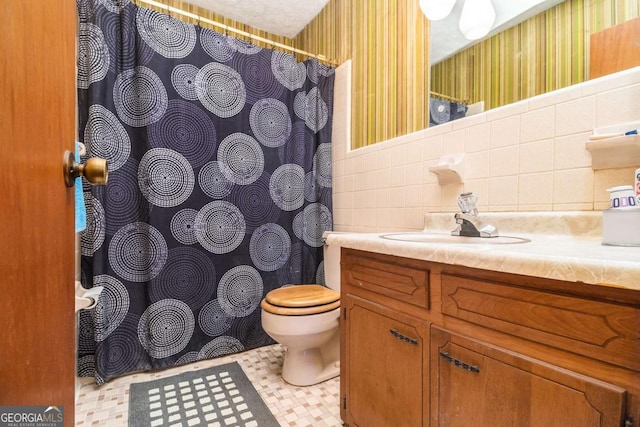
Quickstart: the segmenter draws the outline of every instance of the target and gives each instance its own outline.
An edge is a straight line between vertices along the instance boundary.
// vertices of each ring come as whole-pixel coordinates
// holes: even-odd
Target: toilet
[[[298,386],[307,386],[322,382],[339,375],[340,343],[339,327],[340,305],[340,247],[336,245],[324,245],[324,262],[326,287],[315,284],[287,286],[270,291],[261,303],[262,311],[262,326],[266,333],[286,348],[282,370],[282,378],[288,383]]]

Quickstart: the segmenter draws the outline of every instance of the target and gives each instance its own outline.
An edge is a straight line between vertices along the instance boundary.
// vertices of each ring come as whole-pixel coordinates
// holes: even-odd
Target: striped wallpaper
[[[352,148],[360,147],[419,130],[428,126],[429,58],[428,32],[429,23],[418,7],[418,0],[331,0],[321,12],[295,39],[295,46],[310,52],[320,53],[341,63],[352,58]]]
[[[466,100],[472,103],[484,100],[486,110],[582,82],[589,78],[589,46],[591,34],[639,16],[640,0],[568,0],[487,40],[481,42],[432,67],[431,72],[431,90]]]

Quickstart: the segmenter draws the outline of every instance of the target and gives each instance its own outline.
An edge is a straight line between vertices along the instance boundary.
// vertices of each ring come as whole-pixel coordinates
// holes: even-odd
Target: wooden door
[[[347,365],[347,374],[341,378],[341,382],[345,382],[345,394],[343,402],[343,418],[349,425],[367,427],[425,426],[429,415],[424,411],[426,399],[423,393],[424,386],[423,367],[427,366],[425,337],[427,336],[427,328],[423,323],[406,317],[387,308],[350,296],[343,296],[341,303],[346,310],[346,320],[343,319],[346,332],[345,340],[347,353],[342,363]]]
[[[75,370],[74,282],[74,244],[73,189],[65,188],[62,171],[62,158],[65,149],[73,150],[75,130],[75,2],[70,0],[1,0],[0,5],[0,132],[0,184],[1,188],[0,223],[0,405],[64,406],[65,425],[73,426]]]
[[[577,427],[618,427],[622,424],[626,391],[619,387],[517,354],[456,335],[432,326],[431,331],[431,425],[449,427],[464,426]]]

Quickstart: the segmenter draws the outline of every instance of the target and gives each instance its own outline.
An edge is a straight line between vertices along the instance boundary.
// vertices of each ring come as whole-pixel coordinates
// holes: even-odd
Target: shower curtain
[[[78,374],[94,377],[99,384],[129,372],[161,368],[224,355],[274,343],[262,330],[259,301],[272,289],[291,284],[324,283],[322,233],[332,228],[331,133],[334,69],[313,60],[298,63],[292,55],[268,49],[137,6],[125,0],[78,0],[79,21],[78,69],[79,139],[86,144],[88,155],[107,159],[110,173],[107,187],[83,187],[88,213],[87,230],[81,235],[81,269],[83,287],[104,287],[95,309],[80,312]]]
[[[429,110],[430,114],[430,121],[429,126],[434,126],[465,117],[468,109],[467,104],[460,102],[454,102],[431,97],[429,102],[430,102]]]

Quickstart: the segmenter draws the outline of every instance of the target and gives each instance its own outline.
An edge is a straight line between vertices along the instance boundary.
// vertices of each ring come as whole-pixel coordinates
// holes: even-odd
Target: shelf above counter
[[[590,140],[586,142],[586,150],[590,152],[592,156],[592,168],[595,170],[627,167],[640,166],[640,135],[629,135],[595,140]]]

